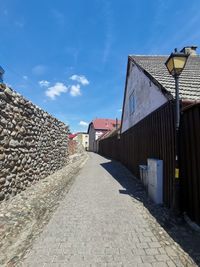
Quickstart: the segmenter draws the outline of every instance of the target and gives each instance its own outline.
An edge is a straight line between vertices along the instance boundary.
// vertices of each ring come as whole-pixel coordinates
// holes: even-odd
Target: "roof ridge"
[[[93,120],[93,121],[98,120],[116,120],[116,118],[111,118],[113,119],[107,118],[96,118],[94,119]]]
[[[142,55],[138,54],[131,54],[128,56],[133,57],[167,57],[168,56],[169,58],[169,55],[157,55],[151,54],[153,55],[148,55],[142,54],[144,55],[140,54]]]

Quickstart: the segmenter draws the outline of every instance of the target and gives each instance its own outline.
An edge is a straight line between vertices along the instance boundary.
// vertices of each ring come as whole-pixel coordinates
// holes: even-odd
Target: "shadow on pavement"
[[[200,266],[200,234],[194,231],[188,226],[184,220],[176,217],[166,208],[155,204],[149,199],[147,194],[142,183],[131,174],[131,172],[118,162],[114,161],[111,161],[106,163],[102,163],[101,166],[108,172],[112,175],[114,179],[125,189],[119,190],[119,194],[127,194],[131,196],[133,200],[137,200],[143,203],[143,204],[157,221],[165,230],[175,242],[179,244],[186,253],[188,253],[198,266]],[[153,230],[151,231],[159,233],[156,225],[152,223],[151,225],[155,225]]]

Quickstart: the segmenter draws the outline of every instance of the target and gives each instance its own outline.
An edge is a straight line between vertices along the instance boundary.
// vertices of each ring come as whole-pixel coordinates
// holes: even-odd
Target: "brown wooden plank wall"
[[[120,161],[120,139],[118,139],[117,133],[116,135],[115,135],[111,137],[106,138],[100,141],[99,146],[99,154],[103,155],[103,156],[107,157]]]
[[[147,164],[147,158],[155,158],[162,159],[164,164],[164,203],[169,207],[170,207],[172,196],[172,182],[174,171],[174,107],[173,102],[169,102],[152,113],[144,119],[128,130],[121,135],[121,140],[117,139],[117,136],[111,137],[100,141],[99,146],[99,153],[103,155],[120,161],[130,169],[136,177],[139,177],[139,165],[143,164]]]
[[[180,167],[180,174],[182,189],[182,206],[183,210],[187,213],[190,218],[197,223],[200,224],[200,103],[193,106],[184,110],[181,119],[181,126],[180,135],[181,139],[180,154],[180,159],[181,163]]]

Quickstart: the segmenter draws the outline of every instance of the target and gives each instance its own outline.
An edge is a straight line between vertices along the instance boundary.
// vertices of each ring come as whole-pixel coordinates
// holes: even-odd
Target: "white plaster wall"
[[[103,133],[103,131],[96,131],[93,126],[93,125],[90,126],[89,135],[89,149],[90,151],[94,151],[94,153],[97,149],[96,146],[96,142],[95,142]]]
[[[94,152],[98,152],[98,147],[99,143],[98,138],[105,132],[103,131],[96,131],[95,134],[94,150]]]
[[[92,151],[96,152],[98,151],[97,144],[96,140],[106,131],[95,130],[92,124],[91,126],[90,126],[89,135],[89,151]]]
[[[84,147],[84,148],[88,149],[89,143],[89,135],[87,134],[82,134],[82,143]]]
[[[168,101],[166,97],[162,94],[157,86],[153,84],[149,78],[135,65],[134,66],[132,62],[130,65],[129,75],[127,83],[127,89],[125,102],[123,118],[122,127],[122,133],[129,129],[152,112],[161,106]],[[133,114],[129,114],[129,96],[134,92],[135,98],[135,111]]]
[[[87,149],[88,149],[89,145],[89,135],[88,134],[80,133],[73,139],[76,140],[81,143],[84,148]],[[87,145],[86,143],[87,141]]]
[[[95,141],[96,140],[104,133],[101,131],[96,131],[95,139],[96,137]]]
[[[93,126],[94,125],[91,125],[89,131],[89,150],[92,151],[94,150],[94,142],[96,137],[95,130]]]

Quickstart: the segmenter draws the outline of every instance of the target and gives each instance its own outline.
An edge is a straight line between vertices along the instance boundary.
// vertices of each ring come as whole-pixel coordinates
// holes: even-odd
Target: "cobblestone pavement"
[[[197,266],[190,257],[168,234],[146,208],[142,199],[145,193],[139,182],[135,180],[127,170],[120,164],[106,159],[96,154],[90,153],[90,158],[78,176],[48,224],[38,239],[36,239],[31,250],[27,254],[23,262],[17,266],[35,266],[39,267],[64,266],[132,266],[142,266],[146,267],[155,266],[165,267],[182,266]],[[128,183],[132,184],[134,188],[128,188]],[[163,216],[165,216],[165,210],[163,209]]]

